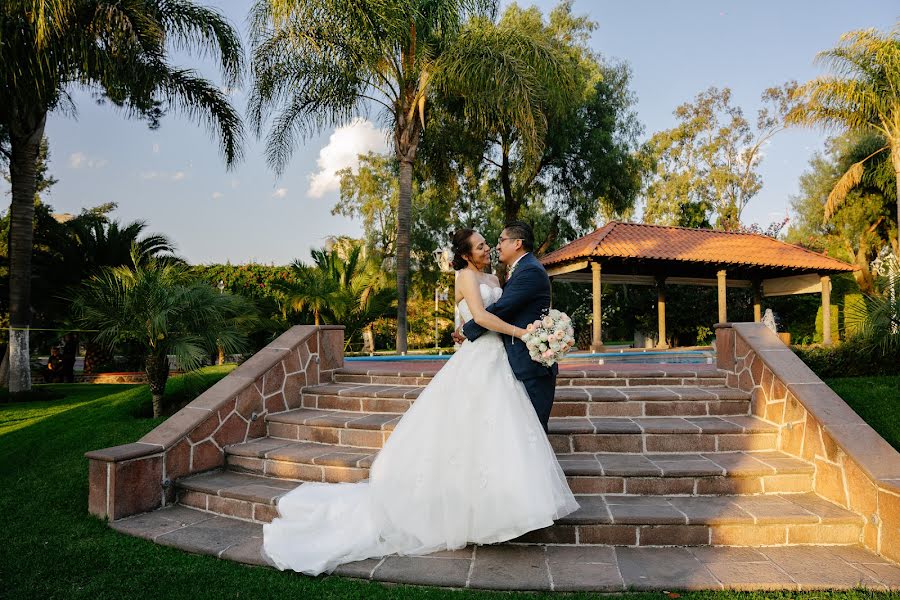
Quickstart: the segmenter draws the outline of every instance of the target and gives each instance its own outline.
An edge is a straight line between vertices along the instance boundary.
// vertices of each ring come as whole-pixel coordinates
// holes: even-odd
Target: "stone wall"
[[[779,425],[778,450],[802,458],[815,465],[815,490],[819,495],[864,517],[866,522],[860,542],[868,548],[895,561],[900,561],[900,454],[867,424],[832,390],[815,375],[771,330],[758,323],[717,324],[716,348],[718,368],[727,372],[726,385],[752,393],[751,410],[753,414]],[[816,535],[824,525],[809,528],[809,543],[817,543]]]
[[[86,453],[89,463],[89,512],[113,520],[158,508],[175,501],[173,481],[187,475],[224,466],[224,446],[266,436],[266,415],[301,407],[301,387],[332,381],[334,370],[343,366],[343,326],[295,326],[280,336],[167,420],[136,442]]]

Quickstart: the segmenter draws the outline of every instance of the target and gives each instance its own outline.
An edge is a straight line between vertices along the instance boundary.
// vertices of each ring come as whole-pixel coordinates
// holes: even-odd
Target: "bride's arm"
[[[524,334],[525,330],[512,325],[485,310],[482,300],[477,276],[472,271],[462,270],[457,280],[456,284],[460,293],[466,301],[469,309],[473,316],[473,320],[479,325],[487,329],[519,338]]]

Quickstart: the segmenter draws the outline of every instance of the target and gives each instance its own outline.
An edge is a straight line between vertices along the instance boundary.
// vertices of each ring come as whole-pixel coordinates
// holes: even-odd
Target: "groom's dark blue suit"
[[[504,287],[502,297],[496,302],[485,309],[507,322],[522,329],[542,316],[550,308],[551,292],[550,280],[543,266],[532,254],[522,256]],[[509,362],[517,379],[522,381],[545,431],[547,430],[555,393],[556,376],[558,372],[558,365],[548,368],[532,360],[524,342],[507,335],[502,335]],[[470,320],[463,327],[461,332],[472,342],[486,332],[485,328]]]

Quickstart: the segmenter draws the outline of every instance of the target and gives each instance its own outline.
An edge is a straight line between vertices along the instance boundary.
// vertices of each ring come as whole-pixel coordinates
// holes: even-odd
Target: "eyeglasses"
[[[498,238],[498,245],[499,245],[506,241],[515,241],[517,240],[522,241],[522,238],[506,238],[502,236]]]

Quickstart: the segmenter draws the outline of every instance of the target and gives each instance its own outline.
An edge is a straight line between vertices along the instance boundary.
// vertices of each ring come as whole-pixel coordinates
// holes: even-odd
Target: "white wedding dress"
[[[277,500],[278,517],[264,527],[263,553],[274,566],[314,575],[331,571],[340,564],[392,554],[415,555],[462,548],[469,543],[486,544],[505,541],[546,526],[579,508],[522,383],[513,376],[500,335],[489,331],[474,342],[466,341],[433,378],[399,422],[372,465],[369,480],[357,483],[304,483]],[[485,307],[499,299],[502,289],[481,284],[480,289]],[[464,299],[458,306],[464,321],[472,317]]]

